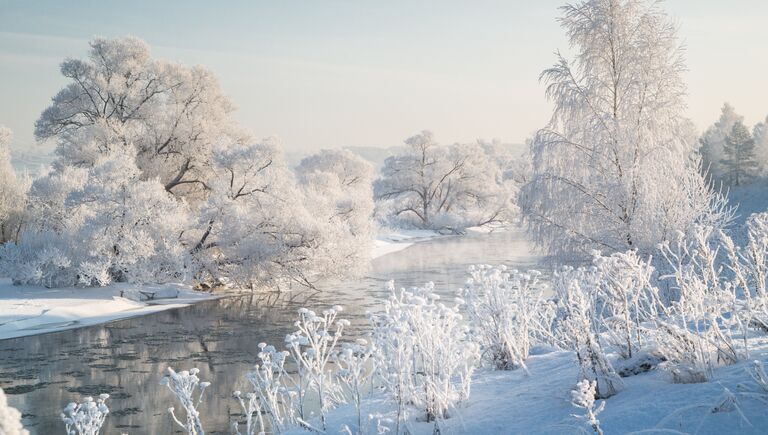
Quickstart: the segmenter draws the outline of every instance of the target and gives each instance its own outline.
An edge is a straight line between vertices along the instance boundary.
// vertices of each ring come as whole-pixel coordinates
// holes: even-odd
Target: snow
[[[13,286],[9,279],[0,279],[0,339],[5,339],[65,330],[98,324],[185,306],[216,297],[210,294],[193,291],[188,286],[178,285],[149,285],[141,286],[122,284],[115,284],[100,288],[58,288],[54,289],[30,286]],[[154,294],[154,300],[144,300]]]
[[[385,255],[403,250],[416,243],[443,236],[439,232],[431,230],[407,229],[381,229],[376,238],[371,253],[371,259],[375,259]]]
[[[729,205],[738,207],[736,211],[737,216],[734,225],[742,225],[751,214],[756,213],[765,212],[768,208],[768,180],[759,178],[750,183],[739,186],[731,186],[728,190]]]
[[[648,433],[657,434],[669,433],[708,434],[738,433],[745,435],[766,433],[768,426],[768,414],[765,403],[742,392],[756,386],[747,372],[755,359],[768,363],[768,340],[762,338],[753,340],[754,351],[750,359],[733,365],[716,369],[712,381],[695,384],[672,384],[666,373],[656,370],[624,379],[625,389],[605,401],[605,408],[598,416],[600,425],[606,434]],[[571,351],[550,352],[540,349],[539,353],[530,357],[528,361],[529,376],[523,370],[495,371],[484,369],[474,373],[470,398],[465,404],[449,412],[451,417],[440,423],[441,432],[448,434],[462,433],[483,434],[539,434],[592,433],[591,428],[573,416],[583,414],[583,410],[571,405],[571,392],[578,380],[578,366]],[[328,417],[328,427],[331,432],[345,424],[354,430],[357,424],[353,405],[345,405],[331,412]],[[384,414],[395,410],[395,406],[384,401],[382,396],[374,395],[363,402],[363,414]],[[433,434],[434,425],[411,417],[407,427],[412,435]],[[736,397],[736,406],[728,406],[726,389]],[[376,433],[375,417],[369,424],[366,433]]]

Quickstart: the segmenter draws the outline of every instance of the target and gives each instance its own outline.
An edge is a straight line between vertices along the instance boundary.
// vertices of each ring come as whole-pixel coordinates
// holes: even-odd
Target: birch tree
[[[590,250],[621,251],[629,249],[652,250],[660,242],[708,212],[714,199],[691,161],[693,149],[690,122],[683,117],[685,88],[682,78],[684,63],[674,25],[657,3],[640,0],[591,0],[562,6],[561,24],[575,53],[572,62],[559,53],[556,64],[542,73],[541,78],[547,85],[546,94],[555,106],[549,125],[538,131],[532,145],[533,177],[521,190],[520,201],[531,232],[537,242],[553,254],[587,254]]]

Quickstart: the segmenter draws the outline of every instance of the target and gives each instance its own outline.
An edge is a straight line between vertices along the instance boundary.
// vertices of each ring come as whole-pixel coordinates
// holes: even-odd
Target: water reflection
[[[366,325],[366,312],[376,309],[382,298],[386,297],[385,282],[393,278],[399,286],[412,286],[434,281],[439,292],[451,297],[466,278],[466,267],[475,263],[505,264],[522,269],[535,267],[541,258],[529,255],[529,246],[519,232],[460,237],[447,237],[416,245],[398,253],[380,258],[373,262],[368,276],[353,282],[328,284],[319,292],[306,292],[253,294],[203,303],[190,307],[102,325],[57,333],[0,341],[0,386],[7,392],[10,404],[22,411],[25,426],[34,434],[60,433],[63,429],[59,416],[61,408],[72,399],[109,392],[112,412],[107,421],[105,433],[158,434],[170,433],[174,430],[166,411],[173,401],[170,393],[158,383],[167,365],[181,370],[198,366],[200,379],[212,381],[200,410],[209,433],[229,433],[230,422],[238,417],[240,408],[230,395],[235,390],[248,390],[244,375],[256,362],[257,344],[262,341],[279,345],[292,329],[298,307],[322,308],[338,303],[345,307],[344,318],[351,320],[350,337],[360,332]]]

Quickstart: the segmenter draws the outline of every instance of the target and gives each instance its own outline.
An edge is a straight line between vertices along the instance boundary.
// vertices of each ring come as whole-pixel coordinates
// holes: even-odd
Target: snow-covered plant
[[[584,415],[572,415],[578,419],[586,422],[593,430],[598,435],[603,435],[603,431],[600,427],[600,422],[597,417],[604,409],[605,405],[605,401],[603,401],[595,408],[596,382],[583,379],[577,383],[576,388],[571,391],[572,402],[573,406],[583,409]]]
[[[286,430],[296,422],[295,398],[297,393],[287,388],[288,378],[285,368],[286,359],[289,353],[285,351],[278,351],[272,346],[260,343],[258,356],[261,361],[246,377],[254,391],[246,394],[247,402],[243,399],[241,392],[237,391],[233,393],[240,403],[246,416],[246,435],[264,432],[268,429],[263,419],[263,413],[269,417],[269,427],[273,433],[280,433]],[[253,421],[254,414],[256,415],[258,426]]]
[[[264,424],[261,405],[257,394],[253,392],[246,393],[244,398],[242,392],[238,390],[233,392],[233,397],[237,400],[241,407],[246,418],[245,435],[254,435],[258,433],[264,433]],[[240,431],[240,425],[238,421],[234,421],[232,424],[232,432],[237,435],[243,435]],[[254,414],[257,418],[256,422],[254,422]]]
[[[372,315],[373,337],[376,348],[376,361],[381,382],[390,400],[397,405],[396,433],[400,433],[400,422],[408,417],[408,406],[413,406],[424,415],[427,421],[434,421],[437,429],[439,421],[448,417],[448,410],[455,407],[469,396],[471,379],[478,353],[478,346],[468,339],[469,330],[460,313],[460,306],[449,307],[439,301],[439,296],[434,291],[434,284],[430,283],[421,288],[401,289],[396,292],[390,282],[391,295],[385,304],[383,312]]]
[[[633,250],[604,257],[595,252],[593,260],[594,274],[588,274],[593,280],[598,316],[608,344],[615,347],[623,358],[633,358],[646,343],[642,326],[643,322],[655,319],[661,308],[657,288],[651,284],[653,269],[651,259],[643,260]]]
[[[690,121],[685,118],[685,87],[682,75],[685,67],[675,25],[658,3],[651,0],[585,0],[563,6],[560,22],[575,54],[572,62],[559,54],[556,64],[543,72],[541,78],[547,84],[546,95],[555,104],[552,118],[546,127],[538,131],[531,147],[533,159],[533,178],[521,190],[520,199],[522,212],[536,241],[554,255],[587,254],[594,248],[614,253],[634,249],[644,253],[652,252],[658,244],[711,212],[713,194],[690,157],[695,148]]]
[[[172,368],[168,367],[168,375],[162,378],[160,383],[168,388],[178,400],[185,411],[185,422],[181,422],[177,417],[173,406],[169,407],[168,411],[173,421],[189,435],[204,435],[204,431],[198,410],[197,409],[202,401],[205,389],[210,385],[210,382],[201,382],[197,375],[200,369],[193,368],[188,371],[175,372]],[[193,399],[193,395],[198,388],[199,394],[197,400]]]
[[[523,273],[502,266],[497,268],[486,265],[469,267],[470,278],[464,288],[458,292],[464,308],[472,325],[484,356],[498,369],[506,370],[521,367],[527,370],[525,364],[531,345],[544,335],[548,335],[554,312],[550,303],[544,300],[541,289],[537,284],[539,271]]]
[[[337,355],[335,361],[338,367],[336,375],[344,388],[346,397],[354,403],[357,419],[357,433],[362,435],[363,431],[361,408],[365,384],[371,382],[376,368],[374,359],[372,358],[374,351],[373,345],[364,339],[359,339],[352,343],[346,343],[342,344],[342,349]]]
[[[736,246],[732,239],[723,233],[719,236],[728,258],[727,267],[733,275],[732,282],[733,288],[743,299],[743,309],[737,310],[747,351],[747,328],[756,328],[764,332],[768,332],[768,291],[766,287],[768,276],[768,213],[759,213],[751,215],[747,220],[746,225],[747,240],[745,246]]]
[[[349,325],[349,321],[345,319],[337,319],[337,314],[342,311],[342,306],[334,306],[318,315],[313,311],[305,308],[299,309],[299,318],[294,325],[298,330],[286,336],[285,342],[291,357],[296,364],[298,372],[296,381],[299,419],[302,424],[307,425],[306,402],[306,394],[310,391],[316,391],[319,405],[322,430],[326,431],[326,413],[342,400],[339,386],[336,382],[328,364],[336,354],[336,347],[345,327]]]
[[[622,388],[623,383],[610,363],[600,342],[601,322],[596,310],[594,286],[596,269],[566,267],[554,274],[553,285],[558,301],[559,312],[558,331],[563,342],[569,348],[575,351],[581,372],[581,377],[596,382],[595,388],[597,397],[606,398],[615,394]]]
[[[710,378],[714,366],[721,364],[733,364],[740,358],[733,336],[739,321],[739,308],[735,286],[722,278],[722,268],[719,258],[718,234],[711,226],[695,225],[686,236],[681,236],[674,245],[666,244],[661,245],[661,251],[673,271],[668,277],[672,283],[672,302],[656,320],[657,343],[668,361],[667,365],[677,382],[696,382]]]
[[[29,432],[23,428],[21,421],[21,413],[16,409],[8,405],[6,396],[3,390],[0,387],[0,434],[11,435],[29,435]]]
[[[67,434],[72,435],[98,435],[102,427],[109,412],[106,402],[109,397],[109,394],[102,394],[95,400],[91,397],[84,398],[82,403],[73,402],[69,403],[60,416],[65,424]]]

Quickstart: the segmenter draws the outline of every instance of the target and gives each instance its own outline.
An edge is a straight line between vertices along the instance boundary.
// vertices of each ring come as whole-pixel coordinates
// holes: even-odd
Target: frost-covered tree
[[[214,279],[228,277],[243,285],[288,280],[305,284],[311,284],[308,265],[314,258],[312,254],[318,246],[318,233],[314,231],[315,218],[302,206],[301,195],[294,177],[285,164],[277,142],[269,139],[256,144],[219,151],[214,156],[213,170],[217,173],[211,180],[210,186],[212,193],[201,209],[198,230],[190,236],[190,247],[204,274]]]
[[[722,181],[726,170],[722,165],[722,161],[725,157],[724,149],[726,144],[726,137],[730,134],[733,127],[737,122],[743,122],[743,116],[737,114],[734,108],[728,103],[724,103],[721,109],[721,114],[718,120],[713,125],[708,128],[699,140],[700,144],[700,152],[702,159],[702,169],[716,182]]]
[[[685,87],[681,76],[684,66],[674,25],[657,3],[643,0],[590,0],[564,6],[560,21],[575,52],[573,62],[560,55],[556,64],[543,72],[541,77],[547,84],[546,94],[555,106],[550,123],[538,132],[532,144],[533,177],[521,190],[521,207],[535,240],[552,254],[587,253],[592,249],[619,251],[630,249],[649,251],[675,231],[684,228],[709,210],[712,199],[701,178],[691,175],[698,170],[690,161],[693,150],[690,122],[683,117]]]
[[[18,243],[4,244],[0,258],[0,268],[17,283],[45,285],[50,287],[80,285],[89,286],[106,285],[112,282],[157,282],[182,281],[187,273],[185,249],[181,242],[181,235],[188,226],[188,208],[168,193],[157,179],[143,180],[132,159],[119,152],[113,155],[100,158],[89,168],[63,167],[35,181],[29,195],[26,223]]]
[[[755,156],[759,166],[759,174],[764,176],[768,167],[768,116],[766,120],[755,125],[753,129],[753,137],[755,144]]]
[[[376,229],[373,219],[374,207],[372,186],[374,169],[370,163],[346,150],[326,150],[303,159],[297,169],[298,181],[303,193],[303,205],[314,212],[326,228],[323,232],[326,241],[324,245],[331,251],[324,255],[335,259],[333,270],[339,273],[344,269],[348,273],[358,272],[366,264],[365,260],[372,245]]]
[[[17,176],[10,162],[10,153],[7,146],[11,142],[12,136],[11,130],[1,125],[0,126],[0,243],[16,239],[21,223],[21,216],[24,206],[27,184]]]
[[[741,121],[737,121],[732,127],[725,139],[723,150],[724,157],[720,161],[724,171],[724,175],[728,178],[730,184],[738,186],[755,174],[758,167],[758,164],[755,158],[755,142],[747,127]]]
[[[67,59],[61,65],[61,73],[70,82],[53,97],[51,106],[45,109],[36,123],[35,133],[38,140],[57,139],[57,153],[61,164],[90,167],[104,154],[120,148],[134,154],[143,178],[159,178],[165,189],[179,197],[205,192],[211,174],[208,165],[215,150],[247,141],[232,117],[233,105],[223,93],[212,73],[201,67],[189,67],[152,58],[149,46],[139,39],[129,37],[113,39],[96,38],[91,42],[87,59]]]
[[[18,282],[102,284],[116,280],[141,281],[145,280],[192,279],[208,284],[229,283],[244,285],[293,282],[308,285],[323,277],[342,275],[358,270],[372,239],[370,169],[346,155],[322,155],[307,162],[299,178],[285,164],[276,140],[252,143],[232,118],[233,105],[222,92],[213,74],[200,67],[189,67],[151,58],[148,45],[134,38],[117,39],[95,39],[86,60],[68,59],[61,66],[62,74],[70,80],[36,122],[37,139],[56,139],[58,156],[50,174],[35,183],[34,201],[14,258],[25,263],[15,268]],[[73,237],[82,237],[88,243],[68,244]]]
[[[431,132],[424,131],[404,141],[408,151],[404,154],[388,158],[373,188],[383,214],[392,223],[420,228],[460,231],[467,227],[506,221],[510,219],[511,201],[511,191],[505,184],[503,169],[488,153],[480,144],[442,146],[436,143]]]

